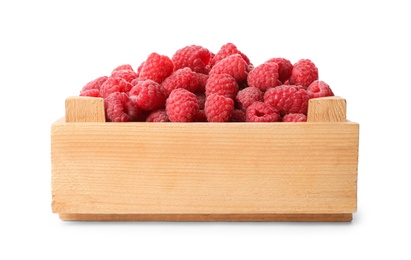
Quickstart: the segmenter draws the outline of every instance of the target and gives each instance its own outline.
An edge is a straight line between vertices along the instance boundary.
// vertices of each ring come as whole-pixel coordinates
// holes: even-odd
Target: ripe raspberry
[[[239,83],[246,80],[249,70],[249,68],[246,62],[241,56],[240,54],[234,54],[232,55],[227,57],[223,59],[217,63],[213,66],[209,73],[210,77],[213,74],[228,74],[235,78],[238,83]]]
[[[304,87],[306,89],[313,81],[318,80],[318,70],[314,63],[311,60],[307,59],[302,59],[300,60],[294,64],[291,75],[289,79],[290,86],[291,85],[300,85]]]
[[[175,71],[168,77],[161,84],[167,96],[172,92],[172,90],[179,88],[183,88],[191,92],[196,92],[198,83],[197,78],[197,74],[190,69],[191,68],[186,67],[186,68],[179,69]]]
[[[220,49],[215,55],[211,61],[211,67],[212,67],[220,61],[229,56],[235,54],[239,54],[245,61],[249,66],[251,64],[249,59],[247,56],[237,49],[237,47],[232,43],[228,43],[224,45],[220,48]]]
[[[278,80],[279,76],[278,71],[278,67],[277,63],[271,62],[267,63],[264,63],[258,66],[249,72],[247,80],[249,86],[252,87],[256,87],[260,89],[260,90],[264,92],[268,89],[272,87],[278,86]]]
[[[132,88],[129,93],[130,98],[139,109],[143,110],[154,110],[165,107],[166,95],[162,88],[160,84],[154,81],[150,80],[143,80],[145,81],[140,81],[137,85]]]
[[[234,109],[232,113],[232,115],[230,121],[233,122],[246,122],[246,115],[244,111],[239,109]]]
[[[272,58],[266,61],[267,62],[273,62],[277,63],[278,67],[279,80],[283,83],[288,80],[291,75],[292,70],[293,66],[291,62],[287,59],[283,58]]]
[[[129,64],[122,64],[124,65],[119,65],[119,66],[113,69],[112,73],[116,71],[125,70],[133,70],[132,66]]]
[[[197,79],[198,83],[196,92],[201,94],[205,93],[205,89],[206,83],[208,79],[209,75],[207,74],[200,73],[196,73],[197,77]]]
[[[236,95],[236,100],[238,104],[240,109],[245,109],[251,105],[253,103],[257,101],[263,101],[263,98],[264,94],[259,88],[255,87],[246,87],[238,92],[237,97]]]
[[[160,83],[171,74],[174,70],[174,65],[170,58],[164,55],[160,55],[154,52],[150,54],[144,63],[141,68],[138,69],[138,74],[139,78],[144,79],[150,79],[158,83]]]
[[[104,98],[106,98],[111,94],[115,92],[124,92],[128,93],[131,89],[133,87],[130,83],[123,79],[118,77],[110,77],[101,85],[100,92],[100,96]]]
[[[101,86],[108,78],[107,76],[101,76],[89,82],[82,88],[80,92],[80,96],[90,96],[89,93],[92,93],[91,96],[96,97],[100,96],[99,95],[99,93]],[[98,95],[96,96],[94,95],[97,93],[98,93]],[[94,90],[97,90],[97,92],[96,91]]]
[[[178,88],[173,90],[172,90],[169,96],[166,101],[166,111],[169,118],[171,122],[190,122],[194,120],[199,110],[197,99],[195,94],[183,88]]]
[[[208,122],[229,122],[234,109],[234,102],[232,99],[216,94],[211,94],[206,98],[205,107],[205,112],[207,119]]]
[[[323,81],[316,80],[309,85],[307,89],[308,95],[311,97],[309,98],[314,98],[330,96],[334,96],[334,94],[331,89],[329,85]]]
[[[307,116],[301,113],[291,113],[283,116],[282,121],[283,122],[306,122],[307,120]]]
[[[174,70],[177,70],[181,68],[188,67],[192,69],[195,72],[207,74],[209,70],[207,67],[210,61],[210,54],[209,50],[200,46],[196,45],[190,45],[176,51],[174,55],[172,56],[172,60],[174,64]]]
[[[134,104],[129,98],[127,94],[123,92],[114,92],[104,99],[106,112],[106,120],[110,122],[127,122],[136,121],[139,119],[141,112]]]
[[[264,95],[264,102],[274,107],[279,111],[281,116],[291,113],[300,113],[307,114],[309,97],[307,91],[303,88],[291,85],[282,85],[277,87],[268,89]]]
[[[206,83],[206,97],[212,94],[218,94],[233,99],[235,99],[239,89],[239,87],[236,81],[231,75],[225,74],[213,74],[211,75],[210,75]]]
[[[159,110],[152,111],[148,116],[145,121],[148,122],[170,122],[170,121],[166,112],[165,109],[157,109]]]
[[[117,70],[112,72],[111,77],[117,77],[121,78],[130,83],[135,79],[139,77],[138,76],[137,73],[132,70]]]
[[[280,121],[280,116],[278,112],[275,108],[268,104],[260,101],[257,101],[252,104],[246,109],[246,121],[249,122],[276,122]]]

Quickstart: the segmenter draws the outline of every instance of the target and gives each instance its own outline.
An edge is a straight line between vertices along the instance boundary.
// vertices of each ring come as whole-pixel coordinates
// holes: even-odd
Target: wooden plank
[[[292,214],[307,213],[314,214],[351,213],[356,210],[356,192],[358,149],[358,123],[280,123],[276,124],[252,123],[229,123],[221,124],[199,123],[194,124],[180,123],[84,123],[80,124],[64,123],[55,123],[52,128],[52,163],[53,211],[59,213],[122,214],[223,214],[260,213]]]
[[[352,221],[352,213],[342,214],[63,214],[65,213],[59,215],[60,219],[64,220],[91,221],[167,221],[206,222],[204,221],[225,222],[283,222],[348,222]]]
[[[307,122],[346,122],[346,100],[340,97],[332,96],[333,97],[315,98],[309,100],[309,104],[307,118]]]
[[[70,97],[66,99],[65,106],[66,110],[66,114],[65,118],[66,122],[106,122],[105,116],[104,103],[104,99],[100,98],[88,97]]]

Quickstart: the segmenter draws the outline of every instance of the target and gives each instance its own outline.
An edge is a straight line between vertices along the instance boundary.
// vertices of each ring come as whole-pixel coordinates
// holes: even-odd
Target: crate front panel
[[[63,213],[107,214],[213,214],[306,213],[355,213],[357,202],[358,124],[353,123],[207,123],[73,123],[56,122],[52,127],[52,212]]]

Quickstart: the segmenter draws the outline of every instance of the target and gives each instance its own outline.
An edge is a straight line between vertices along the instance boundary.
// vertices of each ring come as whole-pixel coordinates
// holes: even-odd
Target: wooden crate
[[[346,100],[339,97],[311,99],[309,105],[308,122],[300,123],[147,123],[143,122],[123,123],[113,123],[105,122],[103,98],[71,97],[66,100],[66,116],[51,125],[52,201],[52,210],[63,220],[130,221],[331,221],[341,222],[350,221],[357,207],[357,179],[359,124],[346,120]]]

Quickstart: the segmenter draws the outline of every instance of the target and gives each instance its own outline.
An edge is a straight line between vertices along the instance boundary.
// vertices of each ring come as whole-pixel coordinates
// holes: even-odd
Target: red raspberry
[[[195,94],[183,88],[177,88],[172,91],[166,101],[166,111],[171,122],[190,122],[194,120],[199,110],[197,99]]]
[[[205,89],[206,83],[208,79],[209,75],[207,74],[200,73],[196,73],[197,77],[197,79],[198,83],[196,92],[201,94],[205,93]]]
[[[236,95],[236,100],[238,104],[240,109],[245,109],[251,105],[253,103],[257,101],[263,101],[263,96],[264,94],[259,88],[255,87],[246,87],[238,92],[237,97]]]
[[[311,60],[307,59],[302,59],[300,60],[294,64],[291,75],[289,79],[290,86],[291,85],[300,85],[304,87],[306,89],[313,81],[318,80],[318,70],[314,63]]]
[[[246,121],[249,122],[276,122],[280,121],[280,116],[278,112],[275,108],[268,104],[260,101],[257,101],[252,104],[246,109]]]
[[[136,106],[143,110],[154,110],[165,107],[166,95],[162,88],[160,84],[154,81],[150,80],[143,80],[145,81],[140,81],[137,85],[132,88],[129,93],[130,99],[134,102]]]
[[[323,81],[316,80],[309,85],[307,89],[308,94],[310,97],[311,98],[316,98],[330,96],[334,96],[334,94],[331,89],[329,85]]]
[[[112,73],[116,71],[125,70],[133,70],[132,66],[129,64],[122,64],[124,65],[120,65],[114,69],[113,69]]]
[[[148,116],[146,119],[146,122],[170,122],[170,121],[166,112],[165,109],[157,109],[159,110],[152,111]]]
[[[246,115],[244,111],[239,109],[234,109],[232,113],[232,115],[230,121],[233,122],[246,122]]]
[[[248,57],[240,51],[237,48],[233,43],[228,43],[224,45],[223,45],[220,49],[215,55],[211,61],[211,67],[212,67],[220,61],[229,56],[235,54],[239,54],[245,61],[248,65],[250,65],[250,61]]]
[[[283,122],[306,122],[307,120],[307,116],[301,113],[291,113],[283,116],[282,121]]]
[[[93,95],[97,92],[94,90],[98,90],[98,94],[99,93],[101,86],[108,78],[107,76],[101,76],[89,82],[82,88],[80,92],[80,96],[89,96],[88,93],[92,93],[94,94],[90,96],[99,97],[97,96]],[[91,92],[89,91],[92,90]]]
[[[148,57],[144,63],[141,68],[138,69],[138,74],[139,78],[144,79],[150,79],[158,83],[160,83],[171,74],[174,70],[174,65],[172,61],[169,57],[164,55],[160,55],[156,53],[151,53]]]
[[[80,96],[97,97],[100,97],[100,91],[97,89],[89,89],[91,90],[82,91],[80,94]]]
[[[267,62],[273,62],[277,63],[278,67],[279,80],[283,83],[288,80],[291,75],[292,70],[293,66],[291,62],[287,59],[283,58],[272,58],[266,61]]]
[[[123,92],[114,92],[104,99],[106,112],[106,120],[110,122],[125,122],[136,121],[139,119],[141,112],[134,104],[129,98],[127,94]]]
[[[228,74],[235,78],[238,83],[239,83],[246,80],[248,74],[249,68],[246,62],[241,56],[240,54],[234,54],[232,55],[227,57],[223,59],[213,66],[209,73],[210,77],[213,74]]]
[[[130,83],[123,79],[118,77],[110,77],[101,85],[100,92],[100,96],[104,98],[108,97],[111,94],[115,92],[124,92],[128,93],[131,89],[133,87]]]
[[[207,74],[209,70],[207,67],[210,61],[210,54],[209,50],[200,46],[196,45],[190,45],[176,51],[174,55],[172,56],[172,60],[174,64],[174,70],[182,68],[187,67],[191,68],[194,72],[203,73]]]
[[[277,87],[268,89],[264,95],[264,102],[274,107],[279,111],[281,116],[291,113],[300,113],[307,114],[309,97],[307,91],[303,88],[291,85],[282,85]]]
[[[235,99],[239,89],[239,87],[236,81],[231,75],[225,74],[214,74],[210,75],[206,83],[206,96],[208,96],[212,94],[218,94],[233,99]]]
[[[267,63],[264,63],[258,66],[249,72],[247,80],[249,86],[252,87],[256,87],[260,89],[260,90],[264,92],[268,89],[272,87],[278,86],[279,82],[278,81],[279,76],[278,71],[278,67],[277,63],[271,62]]]
[[[208,122],[226,122],[230,121],[234,108],[234,102],[232,99],[216,94],[211,94],[206,98],[205,107],[205,112],[207,119]]]
[[[198,83],[197,78],[197,74],[190,69],[191,68],[186,67],[186,68],[179,69],[175,71],[168,77],[161,84],[166,94],[169,95],[172,91],[173,90],[178,88],[182,88],[186,89],[191,92],[196,92]]]
[[[132,70],[117,70],[112,72],[111,77],[118,77],[124,79],[126,81],[131,83],[134,79],[138,78],[138,77],[137,73]]]

